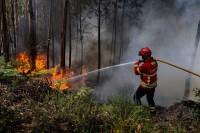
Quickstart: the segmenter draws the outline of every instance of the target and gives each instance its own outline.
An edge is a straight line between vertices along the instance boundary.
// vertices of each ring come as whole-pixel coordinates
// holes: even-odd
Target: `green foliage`
[[[118,96],[116,98],[115,96],[112,100],[111,104],[113,108],[113,113],[116,117],[118,119],[124,120],[128,118],[134,108],[133,104],[130,100],[125,98],[126,97]]]
[[[194,89],[195,96],[199,99],[200,102],[200,89],[196,88],[197,89]]]
[[[1,77],[5,78],[8,77],[14,77],[21,76],[17,71],[11,64],[12,63],[8,63],[6,64],[3,57],[0,57],[0,73]]]
[[[182,127],[184,126],[178,125],[177,125],[175,129],[174,133],[187,133],[187,131]]]
[[[146,130],[145,128],[151,129],[153,127],[148,125],[151,124],[147,124],[149,115],[148,111],[144,108],[139,106],[134,105],[133,103],[124,97],[117,97],[113,98],[111,103],[105,104],[98,103],[92,98],[92,94],[93,90],[89,88],[83,87],[76,92],[69,90],[63,93],[57,92],[59,91],[54,91],[47,96],[44,101],[40,107],[36,105],[31,104],[30,107],[33,111],[35,116],[33,121],[34,129],[37,132],[59,131],[62,132],[97,132],[124,131],[129,130],[127,131],[133,132],[138,129],[138,125],[142,124],[143,126],[141,130]]]
[[[93,90],[89,88],[85,87],[81,87],[83,88],[80,88],[74,97],[76,99],[87,98],[92,94]]]
[[[200,105],[194,105],[193,108],[193,113],[195,118],[199,120],[200,120]],[[194,89],[195,96],[199,99],[197,100],[200,101],[200,89],[196,88],[197,89]]]
[[[36,111],[36,114],[41,114],[40,117],[36,117],[35,122],[33,123],[37,123],[39,124],[45,122],[47,118],[48,120],[46,121],[52,121],[52,123],[48,125],[53,125],[52,129],[53,128],[55,128],[60,125],[57,123],[62,123],[62,120],[66,122],[63,124],[67,124],[67,129],[63,129],[63,131],[67,130],[68,131],[76,131],[76,130],[80,131],[84,130],[80,127],[90,126],[88,122],[84,122],[87,121],[93,109],[92,105],[94,105],[89,97],[90,94],[91,96],[91,90],[87,88],[82,88],[77,92],[75,93],[69,90],[64,93],[61,93],[57,91],[52,92],[51,94],[46,97],[46,99],[43,104],[43,111],[40,112]],[[42,126],[40,125],[35,125],[35,129],[36,129]],[[75,129],[72,127],[76,126],[76,128]]]
[[[26,78],[28,77],[23,76],[20,74],[19,73],[14,66],[12,62],[5,63],[4,59],[1,55],[0,60],[0,78],[1,82],[11,83],[11,85],[15,86],[20,83],[28,79]]]
[[[93,132],[117,132],[121,133],[126,132],[146,133],[161,132],[169,132],[171,131],[179,133],[183,133],[187,131],[181,123],[182,122],[177,122],[173,125],[169,126],[170,124],[166,122],[154,123],[152,120],[152,116],[149,111],[148,107],[138,106],[133,103],[130,99],[125,96],[116,96],[112,98],[108,103],[98,103],[93,99],[92,94],[93,90],[89,88],[84,87],[76,91],[68,90],[63,93],[56,91],[52,91],[45,99],[42,104],[38,105],[34,103],[30,104],[30,107],[33,112],[34,119],[32,121],[34,132],[51,132],[49,131],[58,132],[78,132],[82,133]]]
[[[122,96],[118,96],[113,98],[111,103],[112,109],[111,115],[112,114],[115,121],[114,120],[115,129],[123,132],[127,132],[125,131],[127,130],[131,132],[137,130],[141,130],[144,132],[147,130],[151,130],[152,128],[151,124],[149,123],[150,119],[150,114],[147,108],[140,106],[135,105],[131,100],[126,97]],[[142,124],[142,129],[138,129],[138,125],[140,127]]]

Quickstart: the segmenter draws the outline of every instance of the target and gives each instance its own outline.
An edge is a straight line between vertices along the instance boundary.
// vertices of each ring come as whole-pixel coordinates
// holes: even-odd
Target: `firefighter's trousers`
[[[145,88],[141,86],[139,86],[134,96],[134,100],[137,104],[141,105],[141,100],[140,99],[144,96],[146,95],[147,101],[149,106],[151,107],[155,107],[154,96],[155,88]]]

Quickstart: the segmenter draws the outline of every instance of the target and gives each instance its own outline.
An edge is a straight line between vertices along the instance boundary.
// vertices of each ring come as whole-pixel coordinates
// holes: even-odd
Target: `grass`
[[[6,87],[6,93],[0,97],[1,102],[0,105],[4,110],[4,112],[0,114],[0,122],[1,126],[0,131],[3,132],[9,132],[11,128],[13,132],[19,132],[23,131],[28,132],[64,132],[87,133],[91,133],[95,132],[100,133],[108,133],[112,132],[117,133],[153,133],[158,132],[169,133],[167,132],[183,133],[187,132],[181,121],[170,122],[158,121],[155,122],[147,107],[139,106],[135,105],[130,99],[124,96],[116,96],[111,98],[108,103],[98,103],[94,98],[92,94],[92,89],[86,87],[82,87],[76,92],[68,90],[63,93],[53,90],[49,92],[43,92],[47,94],[42,94],[43,98],[42,100],[31,98],[30,94],[24,93],[23,98],[13,103],[12,97],[15,96],[15,90],[10,89]],[[7,101],[5,106],[3,101]],[[170,125],[174,123],[174,125]],[[38,93],[35,94],[39,95]]]
[[[194,105],[193,106],[193,112],[194,118],[195,118],[200,121],[200,104],[196,104]],[[200,102],[200,89],[196,88],[195,90],[194,88],[194,93],[196,97],[197,97],[199,102]]]
[[[138,114],[144,114],[145,109],[141,107],[136,107],[132,102],[125,99],[121,97],[114,98],[110,104],[104,104],[96,103],[91,97],[91,90],[87,88],[81,88],[75,95],[71,92],[61,93],[54,92],[53,94],[47,96],[43,104],[43,109],[44,107],[46,114],[43,116],[51,116],[51,120],[68,120],[63,123],[68,125],[68,129],[64,129],[69,131],[78,132],[93,132],[107,130],[122,130],[126,131],[127,129],[131,131],[135,130],[138,124],[143,120],[143,116]],[[136,116],[138,117],[133,117]]]
[[[106,104],[99,103],[94,100],[92,96],[92,89],[84,87],[85,88],[80,88],[78,92],[74,92],[69,90],[64,93],[61,93],[57,91],[52,91],[45,96],[43,100],[39,101],[35,99],[31,99],[28,95],[23,97],[20,104],[22,106],[16,106],[14,109],[15,115],[9,115],[9,117],[16,117],[20,121],[26,124],[19,124],[18,127],[22,127],[19,129],[25,129],[29,131],[36,132],[51,132],[49,131],[58,132],[81,132],[85,133],[90,132],[112,132],[110,131],[119,132],[127,132],[125,131],[133,132],[141,130],[145,130],[145,128],[151,128],[149,121],[149,114],[147,109],[143,107],[134,105],[131,101],[122,97],[117,97],[113,98],[111,102]],[[0,114],[0,121],[4,121],[1,123],[5,123],[5,127],[10,123],[4,120],[9,119],[15,123],[14,119],[8,118],[5,116]],[[3,128],[2,131],[7,131],[8,128]],[[14,105],[20,103],[13,103],[13,107]]]

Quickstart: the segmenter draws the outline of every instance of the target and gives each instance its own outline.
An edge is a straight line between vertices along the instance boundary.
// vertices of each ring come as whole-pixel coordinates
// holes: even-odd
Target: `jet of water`
[[[82,74],[69,78],[68,81],[70,81],[78,79],[84,77],[85,75],[89,75],[97,72],[107,70],[113,68],[115,68],[128,65],[133,64],[136,62],[134,61],[130,62],[129,62],[116,65],[106,67],[92,71],[88,72],[84,74]]]

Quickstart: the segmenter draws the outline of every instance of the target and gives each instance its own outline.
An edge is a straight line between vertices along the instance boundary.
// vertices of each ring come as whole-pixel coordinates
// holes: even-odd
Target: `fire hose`
[[[186,72],[196,76],[200,78],[200,74],[198,74],[189,70],[182,67],[168,62],[160,59],[156,59],[158,62],[169,65],[170,66],[174,67],[180,70],[182,70]]]

